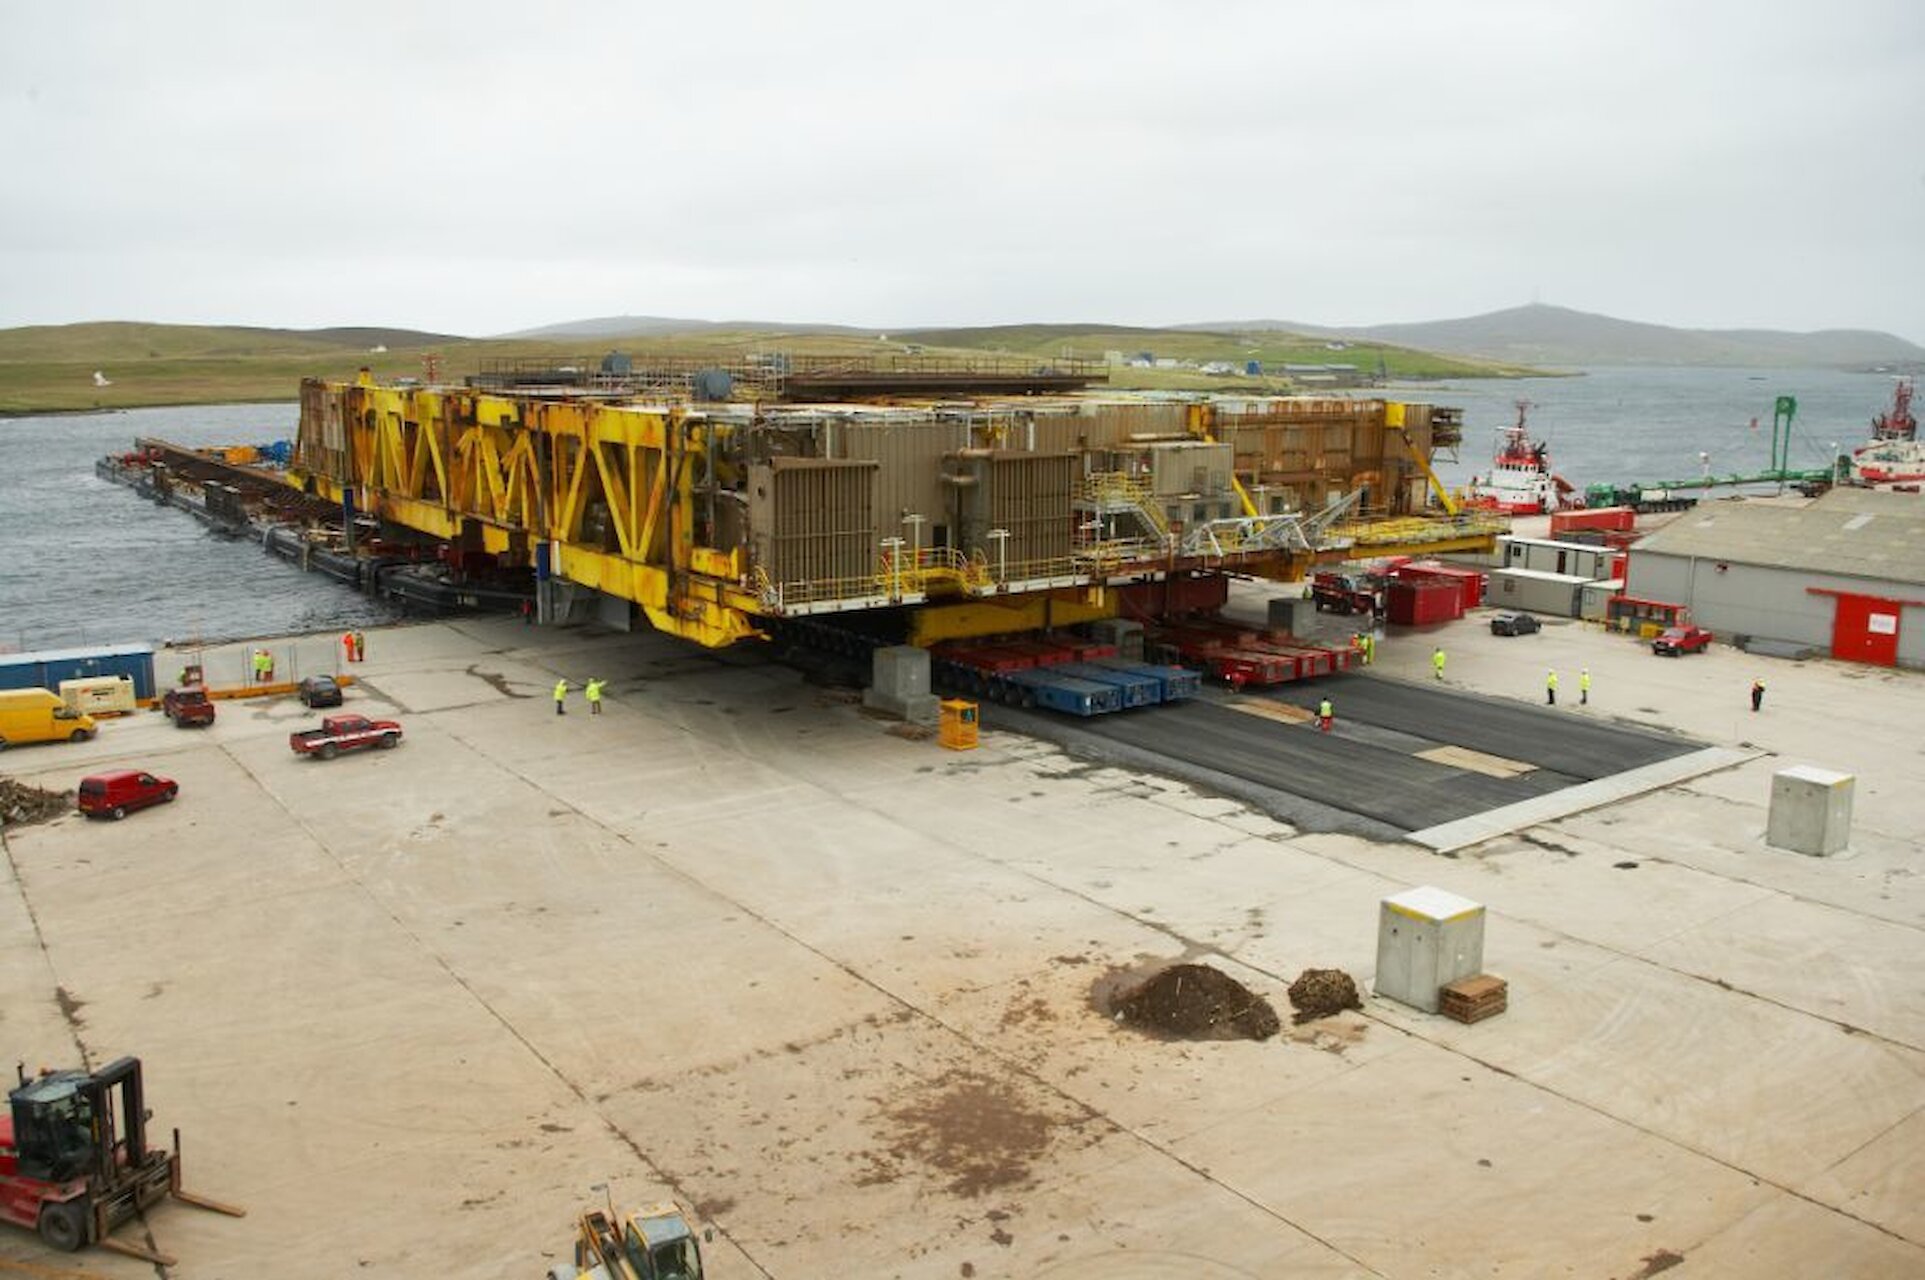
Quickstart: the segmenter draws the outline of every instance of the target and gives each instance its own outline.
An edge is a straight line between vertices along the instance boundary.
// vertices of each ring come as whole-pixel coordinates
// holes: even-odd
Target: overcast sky
[[[1354,0],[1350,3],[562,4],[123,3],[5,0],[0,23],[0,327],[110,319],[287,326],[382,324],[475,335],[611,314],[846,323],[880,328],[1047,320],[1147,324],[1261,318],[1351,324],[1457,317],[1536,301],[1688,327],[1878,328],[1925,344],[1925,3],[1920,0]]]

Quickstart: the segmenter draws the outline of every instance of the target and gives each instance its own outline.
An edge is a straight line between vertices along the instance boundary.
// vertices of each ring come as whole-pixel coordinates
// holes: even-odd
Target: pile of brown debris
[[[1360,1009],[1362,1005],[1356,983],[1346,972],[1336,969],[1305,969],[1288,989],[1289,998],[1296,1011],[1293,1020],[1298,1025],[1348,1009]]]
[[[49,791],[0,776],[0,825],[21,825],[49,820],[66,812],[72,807],[72,793]]]
[[[1281,1022],[1271,1004],[1229,976],[1207,965],[1176,964],[1160,971],[1118,997],[1113,1006],[1118,1019],[1144,1030],[1190,1039],[1265,1039],[1277,1033]]]

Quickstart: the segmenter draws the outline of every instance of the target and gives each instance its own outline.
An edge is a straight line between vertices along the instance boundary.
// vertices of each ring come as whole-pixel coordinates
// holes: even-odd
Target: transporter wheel
[[[37,1226],[38,1234],[49,1247],[62,1252],[75,1252],[85,1241],[85,1212],[79,1203],[70,1201],[44,1205]]]

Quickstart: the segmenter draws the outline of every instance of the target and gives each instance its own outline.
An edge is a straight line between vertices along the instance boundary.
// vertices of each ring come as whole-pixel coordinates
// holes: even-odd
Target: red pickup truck
[[[290,746],[297,753],[317,756],[324,760],[334,758],[339,752],[371,746],[390,748],[398,746],[402,737],[402,726],[393,720],[374,720],[358,715],[326,716],[320,728],[295,732],[290,735]]]
[[[1704,652],[1713,640],[1713,633],[1694,625],[1687,625],[1667,629],[1653,639],[1652,644],[1654,654],[1666,656],[1680,656],[1685,653]]]
[[[209,700],[203,687],[196,685],[172,688],[163,695],[162,708],[165,715],[178,727],[213,724],[216,717],[215,704]]]

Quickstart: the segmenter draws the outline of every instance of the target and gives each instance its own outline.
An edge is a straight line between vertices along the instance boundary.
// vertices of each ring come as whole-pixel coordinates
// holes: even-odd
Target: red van
[[[158,803],[171,802],[179,790],[177,782],[144,771],[120,770],[84,777],[78,786],[78,810],[85,816],[107,816],[117,820],[124,818],[129,811]]]

